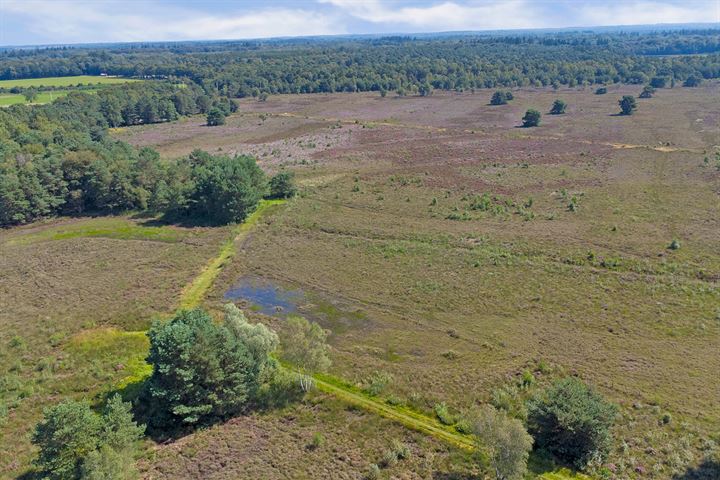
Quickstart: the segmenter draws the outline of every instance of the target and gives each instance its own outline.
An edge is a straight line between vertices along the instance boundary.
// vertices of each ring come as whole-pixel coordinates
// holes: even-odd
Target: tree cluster
[[[37,424],[31,441],[40,449],[35,463],[39,470],[49,478],[58,480],[79,479],[93,480],[98,479],[128,480],[135,477],[133,465],[138,441],[144,433],[146,426],[135,423],[131,410],[131,404],[123,402],[118,394],[109,399],[102,414],[95,413],[87,402],[68,400],[44,411],[44,419]]]

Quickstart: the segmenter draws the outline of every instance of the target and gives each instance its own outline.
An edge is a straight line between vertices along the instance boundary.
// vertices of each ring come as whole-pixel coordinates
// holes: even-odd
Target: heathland
[[[380,398],[430,413],[441,402],[458,414],[502,389],[511,390],[526,371],[541,385],[561,375],[577,375],[622,407],[609,463],[630,477],[639,469],[659,479],[699,464],[718,427],[717,352],[720,308],[718,238],[720,172],[714,162],[719,119],[708,99],[719,95],[717,83],[697,89],[663,89],[630,116],[617,116],[616,99],[638,87],[611,87],[607,95],[595,95],[591,89],[519,89],[510,105],[489,106],[491,92],[439,93],[426,97],[382,97],[374,93],[271,97],[266,101],[244,100],[223,126],[208,129],[197,115],[171,123],[122,129],[113,134],[136,145],[154,147],[167,159],[184,155],[194,148],[256,155],[265,170],[291,169],[298,177],[301,194],[263,218],[211,286],[205,305],[215,309],[225,302],[224,294],[245,277],[271,284],[274,289],[303,292],[293,308],[330,330],[334,375],[361,387],[378,375],[387,379]],[[3,466],[7,475],[22,469],[31,453],[24,437],[43,407],[64,396],[94,396],[135,374],[148,343],[143,334],[129,333],[146,327],[151,316],[172,311],[185,287],[213,256],[231,232],[226,228],[158,226],[146,220],[124,217],[51,221],[2,232],[2,350],[16,403],[2,433],[13,442],[13,460]],[[331,472],[350,479],[377,461],[391,437],[409,441],[418,454],[396,472],[472,472],[471,463],[461,451],[364,411],[345,408],[341,400],[319,393],[281,412],[252,414],[160,447],[140,465],[153,478],[184,478],[211,471],[220,478],[242,475],[281,476],[285,470],[312,477]],[[521,114],[531,107],[546,111],[557,97],[569,104],[565,115],[545,115],[540,128],[519,129]],[[265,312],[238,298],[251,318],[283,330],[283,315]],[[323,447],[306,449],[315,433],[326,439]]]
[[[527,477],[570,478],[572,463],[598,479],[717,479],[720,433],[720,284],[720,128],[717,35],[704,31],[633,36],[587,34],[435,40],[390,39],[312,44],[295,43],[179,45],[174,52],[152,44],[138,53],[126,47],[1,55],[9,67],[0,76],[39,76],[65,72],[148,76],[149,80],[76,92],[49,104],[0,108],[0,477],[36,478],[32,460],[51,451],[32,431],[58,403],[97,422],[111,395],[119,391],[149,428],[135,459],[143,478],[465,478],[502,476],[486,440],[510,432],[528,450],[526,426],[536,439]],[[153,344],[194,324],[207,344],[177,343],[201,365],[213,364],[227,344],[237,346],[224,361],[250,362],[238,335],[253,331],[263,338],[262,369],[293,374],[303,367],[288,351],[301,326],[298,315],[318,324],[327,332],[323,374],[300,378],[309,391],[288,402],[272,402],[276,384],[254,377],[257,396],[250,407],[242,385],[197,396],[197,403],[154,419],[143,402],[165,392],[158,358],[171,370],[185,359]],[[580,465],[542,446],[536,423],[544,399],[553,391],[578,393],[582,422],[611,425],[606,445]],[[205,409],[221,412],[200,427],[160,431],[157,425]],[[75,477],[85,471],[98,458],[71,451],[80,458]],[[221,384],[224,377],[210,374],[200,387]],[[206,312],[175,315],[178,309],[198,306]],[[92,455],[109,454],[91,439]],[[70,399],[88,401],[90,406],[62,403]],[[241,307],[251,325],[227,303]],[[583,397],[583,382],[597,392]]]

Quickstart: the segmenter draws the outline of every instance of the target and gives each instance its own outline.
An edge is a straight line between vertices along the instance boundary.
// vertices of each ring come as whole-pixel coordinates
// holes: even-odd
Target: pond
[[[224,293],[224,299],[231,301],[245,300],[251,304],[250,309],[270,316],[283,317],[293,314],[300,315],[319,323],[336,334],[343,333],[349,330],[369,325],[369,320],[363,310],[351,307],[344,302],[336,300],[330,301],[325,297],[298,289],[286,289],[265,278],[254,276],[243,276],[229,289]]]
[[[305,299],[304,293],[300,290],[286,290],[263,278],[251,276],[244,276],[224,294],[224,299],[233,301],[238,300],[245,300],[251,303],[254,310],[270,315],[297,313],[298,307]]]

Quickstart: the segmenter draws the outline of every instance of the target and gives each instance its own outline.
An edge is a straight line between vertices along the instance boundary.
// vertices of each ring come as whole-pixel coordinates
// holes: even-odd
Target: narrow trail
[[[381,399],[374,398],[357,391],[351,387],[344,385],[339,381],[325,375],[316,374],[312,376],[315,386],[318,390],[332,395],[345,402],[399,423],[408,428],[431,436],[461,449],[471,451],[475,449],[475,443],[471,437],[460,433],[451,427],[445,426],[434,418],[405,408],[391,405]]]
[[[271,207],[285,203],[285,200],[263,200],[256,209],[243,223],[238,225],[233,231],[233,237],[224,243],[221,247],[219,254],[208,263],[193,281],[184,288],[181,294],[179,305],[179,309],[189,309],[199,305],[217,277],[227,263],[235,254],[237,245],[241,244],[247,237],[259,220]]]

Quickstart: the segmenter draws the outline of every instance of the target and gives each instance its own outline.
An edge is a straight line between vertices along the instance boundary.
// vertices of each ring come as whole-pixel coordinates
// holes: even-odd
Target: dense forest
[[[251,178],[251,182],[239,182],[251,190],[248,199],[259,199],[269,189],[250,160],[242,157],[242,171],[232,168],[227,159],[199,155],[177,162],[160,162],[158,154],[150,149],[138,150],[107,137],[107,128],[171,121],[185,114],[209,114],[208,125],[217,124],[237,106],[231,99],[252,96],[264,98],[267,94],[370,91],[429,94],[433,89],[460,90],[488,87],[548,86],[623,83],[671,86],[678,82],[691,87],[720,75],[720,36],[718,29],[648,33],[556,33],[507,36],[465,35],[417,39],[402,37],[359,39],[309,39],[255,42],[218,42],[8,50],[0,53],[0,79],[106,74],[148,78],[152,81],[105,87],[94,93],[75,92],[48,105],[28,106],[16,105],[0,110],[0,226],[21,224],[52,215],[137,209],[187,215],[213,212],[208,206],[215,201],[201,191],[202,182],[223,181],[216,174],[223,171],[240,179]],[[253,202],[245,198],[238,210],[214,221],[240,220]]]
[[[48,105],[36,106],[15,105],[0,111],[0,225],[20,224],[57,214],[75,215],[90,212],[115,212],[133,209],[154,211],[177,217],[201,216],[208,222],[241,221],[260,199],[270,191],[263,173],[250,157],[216,157],[200,152],[172,162],[161,162],[158,153],[148,148],[136,149],[125,143],[111,139],[107,134],[108,127],[113,127],[175,120],[179,116],[219,109],[228,112],[236,107],[226,99],[208,97],[195,84],[175,85],[164,82],[150,82],[102,89],[95,94],[75,92]],[[218,208],[218,201],[223,201],[223,208]],[[282,188],[274,193],[283,196]]]
[[[419,39],[400,37],[371,39],[299,40],[244,42],[201,42],[177,44],[116,45],[110,48],[68,48],[6,51],[0,54],[0,79],[101,74],[159,78],[178,77],[190,79],[204,88],[231,97],[241,97],[258,94],[372,91],[406,89],[416,89],[425,84],[437,89],[456,90],[479,88],[616,83],[620,82],[641,84],[658,75],[682,81],[692,74],[707,79],[720,77],[720,32],[715,29],[646,33],[558,33],[511,35],[469,35]]]

